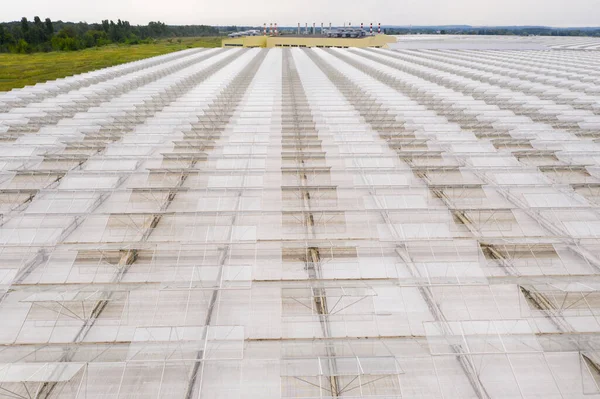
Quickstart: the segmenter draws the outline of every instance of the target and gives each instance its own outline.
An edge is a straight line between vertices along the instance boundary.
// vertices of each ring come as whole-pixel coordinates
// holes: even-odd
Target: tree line
[[[24,53],[58,51],[71,51],[100,46],[114,43],[137,44],[151,41],[158,38],[204,36],[214,36],[219,34],[219,30],[215,27],[203,25],[171,26],[159,21],[151,22],[146,25],[132,25],[127,21],[123,21],[119,19],[115,22],[111,20],[104,20],[100,23],[89,23],[81,22],[77,23],[58,21],[51,21],[48,17],[43,21],[36,15],[31,22],[25,16],[19,21],[4,23],[0,23],[0,52]]]
[[[473,27],[465,28],[448,28],[420,27],[406,28],[388,28],[384,29],[384,33],[396,35],[417,34],[443,34],[466,35],[491,35],[524,36],[585,36],[596,37],[600,36],[600,28],[558,28],[536,27],[512,27],[500,28],[489,27],[477,28]]]

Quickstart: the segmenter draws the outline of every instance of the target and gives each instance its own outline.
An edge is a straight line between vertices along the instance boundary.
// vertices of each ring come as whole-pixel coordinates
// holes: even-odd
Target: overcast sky
[[[260,25],[264,22],[277,22],[281,25],[295,25],[300,22],[332,23],[339,26],[344,22],[360,23],[379,22],[388,25],[428,25],[451,24],[492,25],[600,26],[600,0],[359,0],[158,0],[0,0],[0,21],[19,20],[23,15],[31,19],[38,14],[42,19],[49,17],[53,20],[97,22],[103,19],[123,19],[135,24],[144,24],[152,20],[159,20],[169,24]]]

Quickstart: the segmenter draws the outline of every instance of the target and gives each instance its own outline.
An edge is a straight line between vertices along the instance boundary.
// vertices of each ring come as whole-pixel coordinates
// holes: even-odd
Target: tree
[[[167,26],[163,23],[159,21],[154,22],[152,21],[148,23],[148,27],[147,31],[149,36],[154,37],[162,37],[167,35],[168,31]]]
[[[114,42],[119,42],[120,37],[119,26],[116,24],[111,19],[108,35],[109,33],[109,39]]]
[[[28,43],[24,39],[20,39],[15,47],[15,52],[22,54],[25,54],[31,52],[31,48]]]
[[[34,16],[34,23],[32,28],[30,28],[29,42],[34,45],[38,45],[43,43],[47,41],[47,37],[44,24],[38,16]]]
[[[51,22],[50,18],[46,18],[45,21],[45,30],[48,37],[50,37],[53,35],[54,31],[54,29],[52,21]]]
[[[8,29],[5,28],[4,25],[0,24],[0,52],[8,52],[15,44],[14,38]]]
[[[74,29],[70,27],[67,27],[60,30],[51,40],[52,46],[55,50],[66,51],[72,51],[80,49],[79,42],[77,39],[77,34]]]
[[[136,44],[156,38],[173,38],[172,43],[181,37],[218,35],[222,33],[215,27],[203,25],[177,26],[169,26],[159,21],[151,22],[147,25],[131,25],[129,21],[118,19],[117,21],[103,20],[99,23],[90,24],[83,22],[76,23],[59,21],[53,21],[49,18],[42,19],[37,15],[30,22],[25,16],[19,21],[4,23],[0,24],[2,31],[0,35],[0,52],[13,52],[66,51],[115,43]],[[244,27],[237,30],[249,29],[252,27]],[[22,38],[24,42],[19,42]]]
[[[29,28],[29,23],[26,17],[22,17],[21,22],[21,29],[23,33],[24,33],[28,32]]]
[[[90,47],[101,46],[109,43],[108,37],[106,32],[97,30],[90,30],[85,33],[82,40],[85,47]]]
[[[23,37],[27,37],[29,30],[29,23],[26,17],[22,17],[21,22],[21,32]]]

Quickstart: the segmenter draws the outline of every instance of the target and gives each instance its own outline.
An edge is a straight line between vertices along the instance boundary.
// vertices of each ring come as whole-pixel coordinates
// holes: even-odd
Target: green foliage
[[[40,17],[35,16],[33,22],[24,17],[18,22],[0,23],[0,52],[11,52],[18,53],[58,51],[71,51],[94,47],[105,46],[112,43],[121,43],[129,45],[135,45],[143,43],[149,43],[158,38],[213,36],[219,35],[219,30],[213,27],[201,25],[183,26],[169,26],[159,21],[151,22],[145,26],[133,26],[127,21],[118,19],[116,23],[111,20],[102,20],[100,24],[74,23],[58,21],[52,21],[47,17],[43,22]]]
[[[135,34],[131,33],[130,33],[128,37],[125,40],[125,44],[132,45],[140,44],[140,40]]]
[[[24,39],[20,39],[17,43],[14,48],[14,52],[18,53],[19,54],[26,54],[31,52],[31,48],[29,44]]]
[[[50,36],[54,33],[54,29],[52,21],[48,18],[46,18],[45,21],[45,27],[46,33],[49,37]]]
[[[28,21],[26,17],[23,17],[21,20],[21,30],[23,34],[24,35],[28,33],[29,29],[29,25]]]
[[[99,46],[103,46],[111,43],[106,32],[102,30],[91,30],[84,33],[82,39],[83,47],[87,48]]]
[[[73,51],[77,50],[81,48],[79,38],[77,37],[77,33],[74,29],[69,27],[61,29],[57,34],[52,37],[51,41],[53,49],[59,51]]]

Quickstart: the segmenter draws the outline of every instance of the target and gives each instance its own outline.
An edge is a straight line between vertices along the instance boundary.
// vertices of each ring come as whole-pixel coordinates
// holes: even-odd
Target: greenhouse
[[[183,398],[187,399],[252,398],[403,398],[426,399],[600,398],[600,52],[582,49],[514,50],[333,48],[191,49],[32,86],[0,95],[0,398]]]

